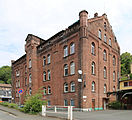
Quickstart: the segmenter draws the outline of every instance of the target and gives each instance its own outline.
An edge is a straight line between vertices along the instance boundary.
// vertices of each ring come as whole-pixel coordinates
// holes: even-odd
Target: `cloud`
[[[131,42],[131,37],[132,31],[131,33],[132,20],[131,22],[132,17],[131,13],[132,9],[132,4],[131,0],[91,0],[93,1],[87,0],[78,0],[80,1],[74,0],[23,0],[0,0],[0,46],[3,46],[0,48],[0,52],[3,56],[4,55],[6,51],[6,55],[12,53],[11,55],[13,56],[17,56],[16,58],[12,58],[16,59],[24,54],[24,47],[26,36],[30,33],[38,36],[44,39],[47,39],[56,33],[66,28],[70,25],[77,21],[79,18],[79,12],[84,9],[88,11],[90,19],[92,16],[93,18],[94,13],[97,12],[101,15],[104,13],[106,13],[111,24],[113,28],[114,32],[117,37],[119,44],[121,48],[121,52],[127,51],[132,53],[130,44]],[[11,58],[6,59],[5,61],[10,61],[12,57],[9,55]],[[0,61],[1,66],[2,65],[3,61]]]

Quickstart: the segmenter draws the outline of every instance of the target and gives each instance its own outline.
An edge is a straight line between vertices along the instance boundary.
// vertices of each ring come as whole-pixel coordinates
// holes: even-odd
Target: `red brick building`
[[[88,19],[88,12],[84,10],[79,13],[79,20],[70,26],[65,30],[63,30],[53,36],[47,40],[44,40],[36,36],[29,34],[26,39],[25,50],[26,54],[17,60],[12,62],[12,66],[13,94],[14,99],[16,103],[23,103],[24,97],[27,93],[30,95],[36,93],[39,89],[43,91],[43,99],[48,101],[48,105],[73,105],[76,107],[88,109],[99,109],[106,108],[106,103],[116,99],[115,95],[108,96],[106,92],[112,92],[117,90],[118,80],[120,73],[120,64],[119,60],[120,56],[120,48],[118,44],[115,36],[112,30],[112,28],[107,18],[107,14],[100,16],[96,13],[93,18]],[[19,88],[23,88],[24,92],[20,97],[17,92]]]

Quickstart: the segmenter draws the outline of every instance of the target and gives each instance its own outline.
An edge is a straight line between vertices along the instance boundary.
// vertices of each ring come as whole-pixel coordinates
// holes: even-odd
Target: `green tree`
[[[0,68],[0,83],[10,84],[11,82],[11,67],[9,66],[4,66]]]
[[[130,65],[132,61],[132,55],[130,53],[126,52],[122,54],[121,57],[121,75],[130,74]]]

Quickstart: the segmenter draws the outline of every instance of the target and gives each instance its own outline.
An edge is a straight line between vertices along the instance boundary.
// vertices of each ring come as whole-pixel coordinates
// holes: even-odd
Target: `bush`
[[[132,80],[132,72],[130,75],[130,79]]]
[[[7,105],[11,108],[13,108],[18,109],[18,105],[14,103],[10,103]]]
[[[8,106],[9,103],[7,102],[1,102],[0,105],[7,106]]]
[[[108,104],[109,109],[110,108],[113,109],[121,109],[121,103],[118,101],[114,101]]]
[[[24,104],[23,111],[26,113],[32,113],[32,114],[40,112],[42,110],[42,106],[44,102],[41,100],[42,96],[42,94],[36,94],[33,96],[26,97],[28,98],[26,99]]]

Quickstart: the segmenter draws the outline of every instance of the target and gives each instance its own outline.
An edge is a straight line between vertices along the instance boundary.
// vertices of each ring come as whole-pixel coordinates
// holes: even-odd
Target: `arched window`
[[[73,82],[71,82],[70,86],[71,84],[71,92],[75,92],[75,83]]]
[[[68,56],[68,46],[65,46],[64,49],[64,57]]]
[[[76,44],[72,43],[70,45],[70,54],[76,53],[75,52],[75,45]]]
[[[46,81],[46,72],[44,70],[43,77],[43,81]]]
[[[91,47],[91,52],[94,56],[95,54],[95,44],[96,43],[92,42]]]
[[[107,38],[105,33],[104,36],[104,42],[107,43]]]
[[[48,94],[51,94],[51,88],[52,87],[48,86]]]
[[[104,78],[108,77],[107,76],[107,71],[105,66],[104,68]]]
[[[117,80],[116,79],[116,75],[114,70],[113,72],[113,81]]]
[[[48,71],[48,80],[52,79],[51,78],[51,73],[49,69]]]
[[[109,44],[111,47],[111,37],[109,40]]]
[[[95,82],[93,80],[92,85],[92,92],[95,92]]]
[[[47,55],[48,63],[49,65],[51,61],[50,58],[50,54]]]
[[[45,86],[43,91],[44,95],[46,95],[46,88]]]
[[[43,60],[43,66],[47,65],[46,64],[46,57],[44,55]]]
[[[29,83],[33,82],[32,81],[32,78],[30,77],[32,77],[30,73],[29,75]]]
[[[105,62],[107,59],[107,55],[106,50],[104,50],[103,54],[103,58]]]
[[[116,59],[114,55],[113,57],[113,63],[114,67],[116,64]]]
[[[32,93],[32,89],[30,87],[29,92],[30,97]]]
[[[92,74],[95,75],[95,62],[92,62]]]
[[[64,76],[68,76],[68,65],[66,63],[64,66]]]
[[[102,37],[100,28],[98,31],[98,36],[100,40]]]
[[[75,74],[75,63],[73,62],[71,62],[70,67],[70,73],[71,75]]]
[[[113,86],[113,92],[117,91],[116,90],[115,86]]]
[[[29,59],[29,68],[33,67],[32,66],[31,59]]]
[[[105,83],[104,85],[104,93],[108,92],[107,91],[107,87]]]
[[[65,93],[68,92],[68,84],[66,82],[64,85],[64,91]]]

